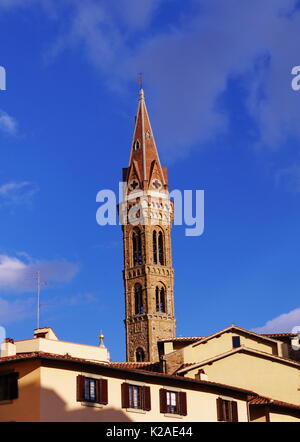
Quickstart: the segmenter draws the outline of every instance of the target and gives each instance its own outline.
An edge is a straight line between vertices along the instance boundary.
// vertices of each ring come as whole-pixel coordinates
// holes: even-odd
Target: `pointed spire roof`
[[[146,190],[156,190],[154,191],[166,190],[168,185],[167,174],[166,168],[162,168],[157,150],[155,141],[145,101],[143,89],[141,87],[139,94],[139,100],[134,132],[131,149],[129,164],[126,175],[126,180],[131,191],[136,188]]]

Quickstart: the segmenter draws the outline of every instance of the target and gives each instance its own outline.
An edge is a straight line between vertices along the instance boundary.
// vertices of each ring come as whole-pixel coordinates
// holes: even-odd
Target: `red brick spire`
[[[149,118],[144,98],[144,92],[141,87],[139,95],[139,101],[132,144],[129,164],[128,168],[124,170],[125,174],[124,179],[127,182],[129,191],[136,190],[144,190],[163,191],[167,190],[168,186],[167,169],[161,167],[156,145]]]

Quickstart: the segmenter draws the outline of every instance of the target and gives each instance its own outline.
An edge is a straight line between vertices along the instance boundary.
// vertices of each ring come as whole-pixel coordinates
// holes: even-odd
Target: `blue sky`
[[[300,324],[299,290],[300,184],[299,121],[300,93],[291,89],[291,68],[300,64],[299,43],[300,15],[299,2],[289,0],[241,1],[195,0],[120,0],[115,2],[90,0],[2,0],[0,7],[0,64],[7,72],[7,90],[0,93],[0,323],[6,327],[8,335],[17,339],[30,337],[35,326],[36,297],[34,292],[33,273],[39,270],[47,284],[42,291],[41,325],[52,326],[61,339],[97,345],[97,336],[102,329],[113,359],[122,360],[125,356],[122,235],[120,226],[99,227],[96,223],[96,193],[102,189],[118,190],[122,167],[127,167],[137,103],[136,73],[143,72],[146,100],[162,163],[169,167],[170,189],[203,189],[205,193],[205,231],[201,237],[185,237],[184,227],[173,227],[173,262],[175,269],[175,302],[178,336],[206,335],[233,323],[245,328],[268,332],[287,331]]]

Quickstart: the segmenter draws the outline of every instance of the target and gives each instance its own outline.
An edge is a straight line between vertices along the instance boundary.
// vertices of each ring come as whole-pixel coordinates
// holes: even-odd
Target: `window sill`
[[[82,407],[83,406],[92,407],[99,408],[103,408],[104,406],[105,405],[101,404],[94,402],[81,402]]]
[[[183,416],[181,415],[170,413],[165,413],[164,416],[166,417],[178,419],[183,419]]]
[[[142,414],[146,414],[146,411],[141,409],[130,408],[126,408],[126,411],[131,412]]]

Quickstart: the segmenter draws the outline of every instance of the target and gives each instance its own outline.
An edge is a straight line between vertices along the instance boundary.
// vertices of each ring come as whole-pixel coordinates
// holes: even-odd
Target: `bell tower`
[[[123,274],[125,294],[125,317],[127,362],[159,361],[157,341],[175,337],[175,331],[176,323],[174,311],[174,271],[172,265],[171,242],[171,232],[173,217],[173,203],[169,198],[167,169],[161,166],[146,106],[143,89],[140,89],[138,109],[137,113],[129,163],[128,167],[123,170],[123,181],[124,185],[123,200],[119,207],[123,233],[124,255],[124,269]]]

